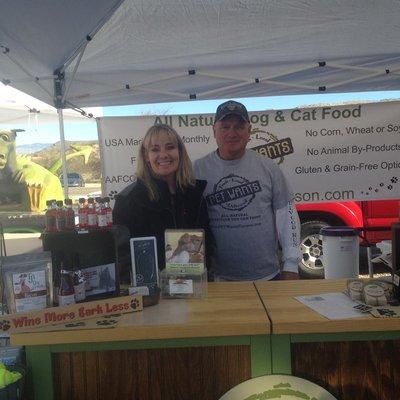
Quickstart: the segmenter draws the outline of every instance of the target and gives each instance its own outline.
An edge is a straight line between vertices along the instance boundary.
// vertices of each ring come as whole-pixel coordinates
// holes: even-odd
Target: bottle
[[[98,226],[97,221],[97,215],[94,204],[94,200],[93,198],[89,198],[88,201],[88,208],[87,212],[88,222],[88,227],[91,228],[95,228]]]
[[[104,206],[103,199],[100,198],[96,200],[99,205],[97,212],[98,223],[98,227],[101,228],[106,228],[107,226],[107,217],[106,210]]]
[[[85,204],[86,202],[85,198],[79,198],[78,202],[79,202],[78,216],[79,220],[79,228],[84,229],[86,229],[88,226],[88,217],[87,213],[88,209]]]
[[[104,207],[106,211],[107,221],[107,227],[112,227],[113,225],[112,209],[110,205],[110,201],[109,197],[105,197],[103,200],[104,202]]]
[[[55,232],[56,230],[56,217],[55,200],[48,200],[47,202],[46,200],[47,209],[45,213],[45,230],[48,232]]]
[[[61,200],[56,202],[57,206],[56,213],[56,231],[60,232],[65,230],[65,210],[63,206],[63,201]]]
[[[65,266],[63,262],[61,263],[60,278],[60,284],[58,294],[58,302],[59,306],[64,306],[75,303],[75,295],[74,290],[73,279],[71,271]]]
[[[75,228],[75,213],[72,207],[72,199],[65,199],[66,210],[65,211],[65,229],[68,230],[74,230]]]
[[[63,261],[64,257],[64,253],[61,251],[55,251],[54,258],[53,279],[53,304],[58,307],[58,298],[60,286],[60,282],[61,268]]]
[[[93,200],[95,200],[95,208],[97,215],[102,205],[102,199],[101,197],[97,197]]]
[[[84,275],[80,267],[79,259],[79,255],[77,253],[74,258],[73,279],[75,302],[81,302],[85,300],[86,299],[85,280]]]

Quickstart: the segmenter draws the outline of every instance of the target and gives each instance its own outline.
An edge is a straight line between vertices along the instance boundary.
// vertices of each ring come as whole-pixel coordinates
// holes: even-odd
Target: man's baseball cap
[[[249,116],[246,107],[242,104],[238,102],[231,100],[228,101],[223,103],[219,105],[216,111],[214,123],[220,121],[229,115],[237,115],[247,122],[250,122]]]

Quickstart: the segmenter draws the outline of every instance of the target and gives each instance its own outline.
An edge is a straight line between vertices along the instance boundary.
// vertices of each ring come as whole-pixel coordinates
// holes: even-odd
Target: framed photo
[[[158,274],[158,264],[156,238],[154,237],[139,237],[139,238],[130,238],[131,257],[132,263],[132,274],[133,286],[148,286],[150,291],[158,286],[159,277]]]
[[[204,230],[200,229],[185,230],[179,229],[175,230],[171,229],[167,229],[165,233],[166,269],[171,272],[200,272],[204,271],[205,250],[204,239]]]

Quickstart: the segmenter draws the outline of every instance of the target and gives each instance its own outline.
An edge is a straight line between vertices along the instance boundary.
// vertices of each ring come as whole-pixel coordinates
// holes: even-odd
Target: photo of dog
[[[170,230],[166,232],[166,259],[167,263],[181,263],[185,264],[190,263],[204,263],[204,235],[202,231],[190,232],[174,231]]]

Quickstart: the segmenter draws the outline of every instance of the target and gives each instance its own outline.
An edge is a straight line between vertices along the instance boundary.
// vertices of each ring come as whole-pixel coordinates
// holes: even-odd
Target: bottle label
[[[58,305],[59,288],[60,287],[56,285],[58,284],[54,284],[53,291],[53,305]]]
[[[75,301],[81,301],[85,300],[86,296],[85,287],[85,283],[84,281],[76,285],[74,285],[75,299]]]
[[[70,230],[75,228],[75,220],[73,216],[69,216],[66,218],[66,222],[65,226],[67,230],[68,229]]]
[[[58,298],[59,307],[60,306],[64,306],[72,304],[76,303],[75,302],[75,296],[74,294],[68,295],[60,295],[59,293]]]
[[[46,215],[45,218],[45,226],[47,231],[55,231],[56,229],[56,220],[54,216],[52,215]]]
[[[78,217],[79,215],[79,225],[82,227],[86,227],[88,222],[88,218],[86,212],[82,211],[83,212],[79,212]]]
[[[108,226],[112,226],[113,225],[112,210],[109,211],[108,210],[106,214],[107,218],[107,224]]]
[[[91,226],[97,226],[97,215],[95,214],[88,214],[88,225]]]
[[[107,215],[105,214],[99,214],[98,217],[98,226],[101,227],[106,227],[107,225]]]
[[[64,216],[63,216],[58,217],[57,215],[56,220],[56,229],[57,231],[61,231],[65,230],[65,220]]]

